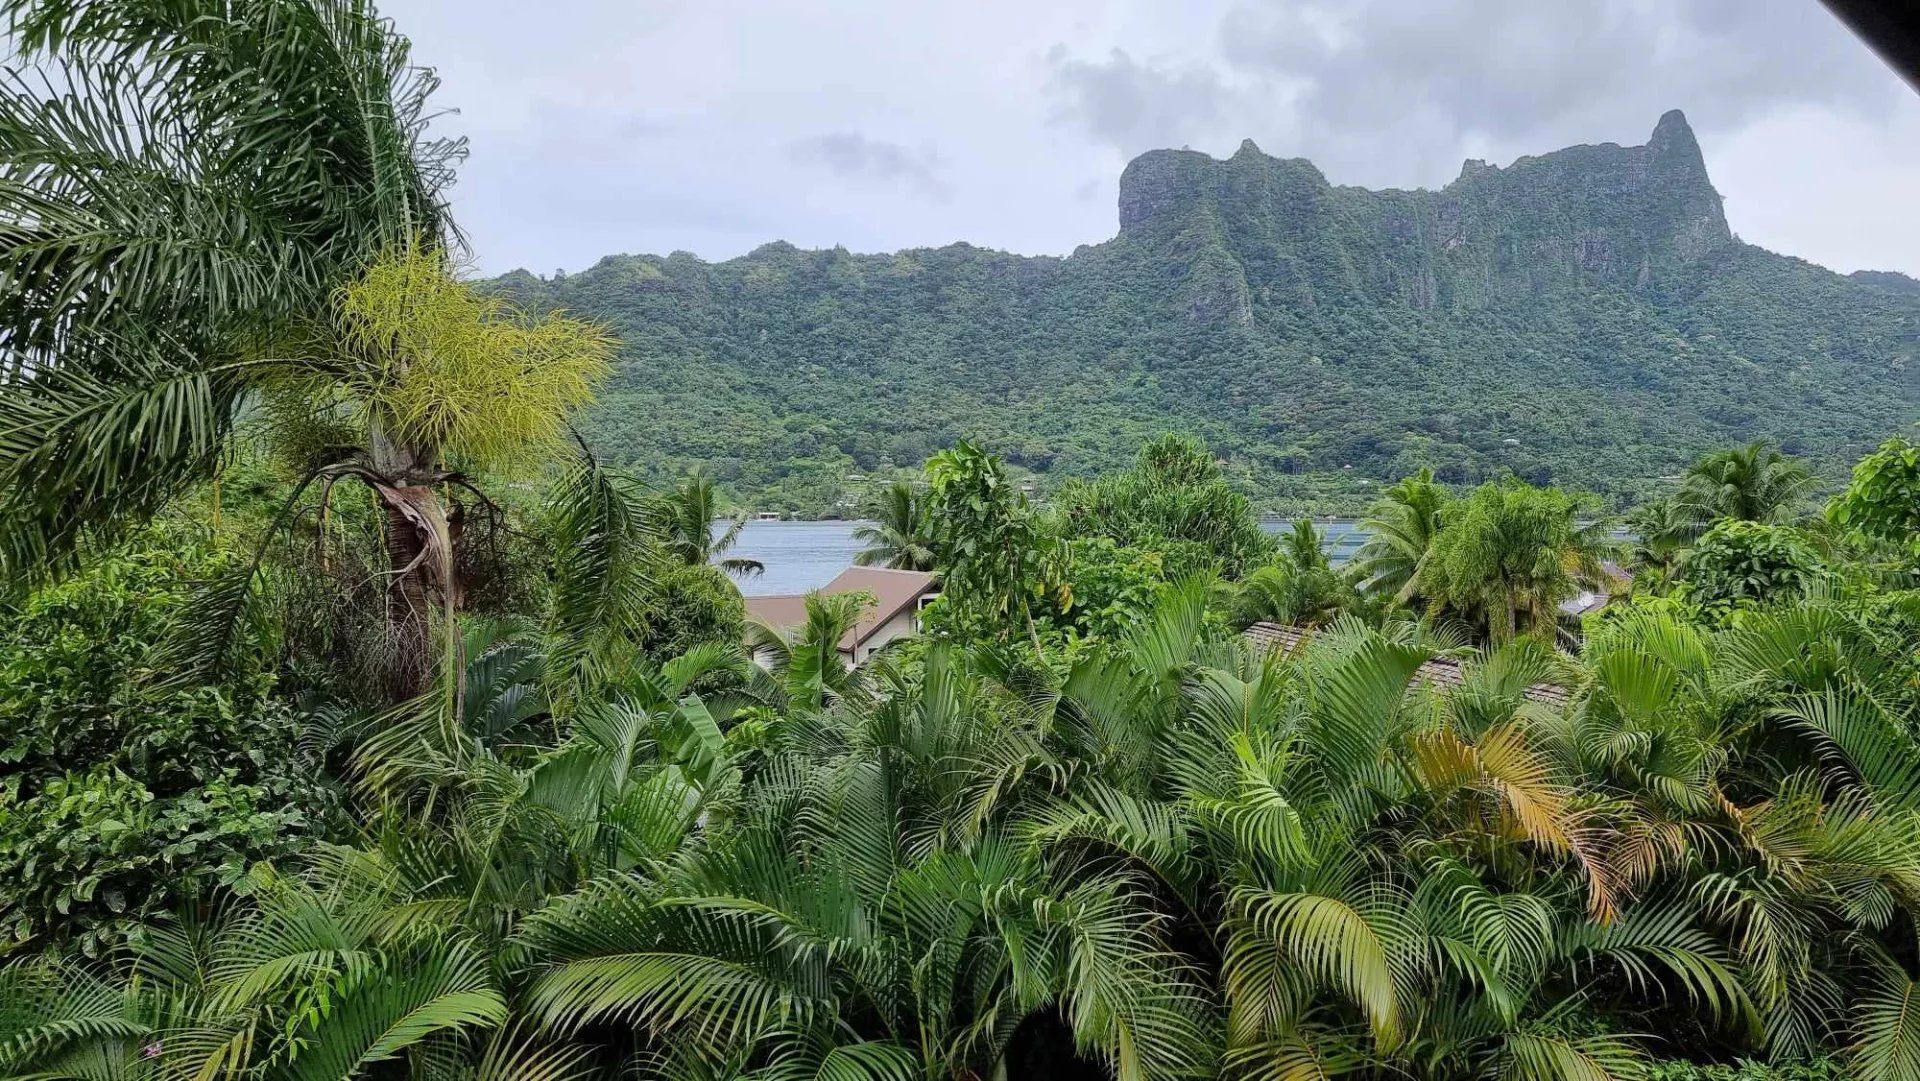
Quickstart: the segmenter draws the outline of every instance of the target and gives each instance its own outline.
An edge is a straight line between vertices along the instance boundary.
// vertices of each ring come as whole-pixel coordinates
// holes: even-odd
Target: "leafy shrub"
[[[740,591],[722,571],[710,566],[675,566],[662,569],[655,580],[644,636],[638,645],[650,657],[664,662],[698,645],[711,642],[741,642],[744,630],[745,606]]]
[[[273,677],[258,667],[219,686],[159,678],[157,651],[197,579],[221,569],[228,558],[185,529],[154,528],[122,550],[99,557],[77,577],[29,596],[0,632],[0,944],[71,942],[88,953],[110,945],[140,920],[203,892],[208,880],[231,884],[254,862],[299,851],[338,805],[315,753],[302,747],[300,723],[289,706],[271,697]]]
[[[1167,581],[1160,554],[1120,545],[1106,537],[1095,536],[1073,541],[1063,589],[1057,589],[1054,600],[1060,607],[1053,619],[1085,637],[1115,637],[1149,617]]]
[[[1646,1081],[1841,1081],[1846,1076],[1837,1062],[1827,1057],[1809,1061],[1774,1065],[1745,1060],[1729,1065],[1706,1065],[1676,1060],[1661,1061],[1652,1064],[1646,1075]]]
[[[1159,551],[1173,548],[1200,549],[1211,569],[1235,579],[1261,563],[1275,550],[1274,540],[1261,529],[1250,501],[1227,480],[1205,444],[1189,437],[1168,434],[1144,444],[1133,467],[1089,482],[1073,481],[1064,486],[1057,498],[1071,536],[1105,535],[1121,545]],[[1168,577],[1177,579],[1202,569],[1192,552],[1183,550],[1178,561],[1168,560]]]
[[[245,783],[237,767],[175,796],[161,798],[143,784],[108,766],[95,766],[90,772],[67,774],[49,780],[35,795],[17,800],[0,793],[0,932],[6,946],[45,940],[68,940],[90,955],[113,945],[139,924],[217,886],[238,886],[254,863],[293,854],[312,831],[313,817],[289,803],[303,794],[286,774],[261,783]]]
[[[1855,465],[1848,489],[1832,503],[1829,514],[1834,523],[1855,529],[1866,534],[1906,546],[1915,557],[1920,559],[1920,446],[1898,438],[1889,440]]]
[[[1822,560],[1796,529],[1790,527],[1727,519],[1717,522],[1691,549],[1680,565],[1678,577],[1687,598],[1711,616],[1722,617],[1734,610],[1802,597],[1825,570]]]

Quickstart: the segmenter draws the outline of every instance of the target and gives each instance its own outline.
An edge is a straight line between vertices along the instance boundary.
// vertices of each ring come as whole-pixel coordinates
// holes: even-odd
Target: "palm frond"
[[[348,980],[336,999],[326,1005],[315,1022],[297,1037],[299,1049],[280,1074],[292,1081],[342,1081],[362,1074],[368,1066],[395,1058],[433,1037],[459,1031],[492,1028],[504,1022],[510,1013],[505,999],[491,983],[485,959],[464,942],[436,942],[398,952]]]
[[[637,638],[648,611],[651,585],[661,560],[652,509],[635,484],[622,475],[603,469],[593,458],[582,455],[554,486],[550,514],[554,543],[554,582],[549,610],[547,651],[550,693],[563,700],[578,696],[608,678],[620,660],[621,646]]]
[[[1854,1041],[1847,1051],[1850,1074],[1864,1081],[1913,1081],[1920,1078],[1920,984],[1888,958],[1876,957],[1867,984],[1860,995],[1851,1027]]]

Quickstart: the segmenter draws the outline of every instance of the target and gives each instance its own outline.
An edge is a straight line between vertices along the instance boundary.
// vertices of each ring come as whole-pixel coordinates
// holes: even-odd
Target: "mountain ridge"
[[[689,254],[608,256],[584,272],[547,279],[513,271],[490,286],[534,307],[561,306],[609,321],[624,339],[621,369],[583,428],[613,458],[664,473],[704,464],[755,504],[819,512],[847,498],[845,475],[908,465],[956,437],[979,437],[1036,471],[1080,474],[1119,463],[1143,435],[1165,426],[1208,437],[1269,507],[1353,505],[1370,486],[1427,463],[1461,484],[1508,470],[1632,499],[1706,445],[1765,435],[1827,467],[1920,414],[1920,282],[1889,272],[1836,273],[1735,238],[1685,116],[1670,111],[1643,145],[1583,144],[1494,166],[1472,160],[1442,189],[1370,189],[1332,185],[1309,160],[1269,157],[1249,140],[1224,160],[1184,149],[1147,151],[1122,171],[1116,235],[1063,256],[1020,256],[963,243],[870,255],[772,242],[734,259],[710,263]]]

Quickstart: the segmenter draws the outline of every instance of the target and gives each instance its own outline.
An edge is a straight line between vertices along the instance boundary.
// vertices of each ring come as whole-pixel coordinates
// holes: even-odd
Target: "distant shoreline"
[[[838,518],[814,519],[750,520],[727,555],[757,560],[764,568],[760,574],[735,581],[744,596],[798,595],[823,586],[852,564],[867,545],[853,536],[867,520]],[[1334,564],[1341,564],[1352,558],[1370,533],[1360,518],[1326,516],[1313,520]],[[1272,516],[1259,519],[1260,526],[1269,536],[1285,535],[1292,517]]]
[[[1366,516],[1361,514],[1313,514],[1303,515],[1263,514],[1256,517],[1262,523],[1288,523],[1305,518],[1317,523],[1356,524],[1366,521]],[[773,519],[750,518],[746,521],[750,525],[789,524],[840,524],[855,525],[872,524],[874,520],[862,518],[814,518],[792,517]]]

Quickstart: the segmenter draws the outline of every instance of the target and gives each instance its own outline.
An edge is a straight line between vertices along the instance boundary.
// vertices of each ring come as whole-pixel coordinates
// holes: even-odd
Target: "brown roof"
[[[849,567],[816,592],[826,595],[864,592],[872,596],[875,603],[868,607],[861,620],[840,640],[839,649],[850,652],[903,610],[912,610],[921,598],[939,590],[935,576],[924,572],[873,567]],[[747,614],[760,621],[779,628],[792,628],[805,623],[805,594],[745,597]]]
[[[1312,630],[1269,622],[1254,623],[1243,632],[1245,637],[1268,652],[1278,651],[1286,655],[1297,651],[1312,637]],[[1423,662],[1415,671],[1415,680],[1443,689],[1459,686],[1465,680],[1462,661],[1454,658],[1436,657]],[[1565,706],[1569,697],[1566,689],[1557,685],[1542,683],[1529,686],[1524,693],[1529,700],[1553,706]]]

